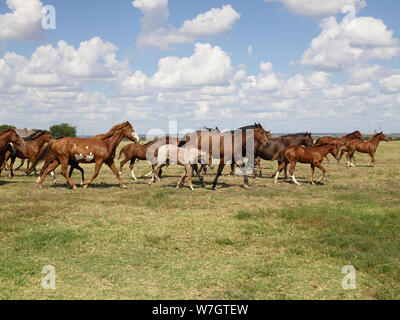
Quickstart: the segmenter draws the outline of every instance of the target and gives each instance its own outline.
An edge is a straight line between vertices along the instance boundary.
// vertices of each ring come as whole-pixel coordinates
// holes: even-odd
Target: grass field
[[[243,189],[243,177],[230,177],[227,166],[215,192],[210,187],[215,171],[210,171],[205,178],[207,189],[201,189],[195,178],[195,192],[190,191],[187,184],[180,190],[174,189],[183,167],[171,166],[166,169],[163,181],[148,186],[148,178],[139,178],[137,184],[131,179],[127,164],[122,176],[129,190],[120,189],[111,171],[105,165],[90,188],[73,191],[66,188],[64,179],[57,170],[58,183],[52,187],[50,175],[45,181],[43,191],[35,188],[35,176],[25,177],[20,170],[11,181],[4,171],[0,181],[0,298],[7,299],[400,299],[400,142],[382,142],[378,148],[376,168],[367,167],[369,156],[356,154],[358,168],[347,168],[344,160],[338,165],[333,161],[324,164],[328,170],[326,185],[313,187],[308,183],[310,166],[299,164],[296,169],[296,177],[302,185],[298,186],[280,181],[276,186],[269,175],[275,171],[276,163],[262,161],[263,178],[256,180],[250,176],[250,190]],[[53,265],[56,271],[56,290],[44,290],[41,285],[42,269],[46,265]],[[342,289],[342,267],[351,264],[356,268],[356,290]],[[150,170],[147,162],[138,162],[135,172],[138,178]],[[94,165],[84,165],[87,179],[92,175]],[[74,172],[73,180],[80,182],[79,172]],[[315,179],[321,173],[317,169]]]

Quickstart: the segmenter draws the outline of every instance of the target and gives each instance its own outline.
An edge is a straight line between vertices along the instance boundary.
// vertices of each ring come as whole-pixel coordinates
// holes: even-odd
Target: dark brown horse
[[[164,136],[159,138],[158,137],[144,145],[142,145],[135,143],[131,143],[122,148],[119,155],[119,160],[124,153],[125,159],[120,162],[120,170],[119,174],[122,175],[122,168],[124,164],[130,161],[130,168],[131,174],[134,180],[137,181],[133,168],[136,160],[145,160],[149,161],[152,167],[152,171],[147,175],[150,175],[154,169],[154,168],[158,161],[151,161],[150,157],[148,157],[148,153],[152,150],[156,158],[157,156],[158,148],[163,145],[167,144],[171,144],[177,146],[179,142],[178,138],[168,136]],[[158,177],[160,178],[162,170],[160,169]]]
[[[355,151],[363,153],[368,153],[371,158],[371,162],[369,165],[375,166],[375,154],[380,141],[388,141],[387,137],[381,132],[371,137],[372,138],[368,141],[351,140],[346,143],[346,147],[348,163],[348,166],[352,166],[355,167],[355,160],[354,155]]]
[[[220,133],[216,132],[201,131],[192,133],[186,137],[184,147],[194,147],[204,152],[207,152],[211,155],[209,159],[219,159],[219,165],[218,170],[213,182],[212,190],[216,190],[216,185],[219,177],[222,173],[224,167],[228,161],[233,161],[242,168],[244,179],[244,187],[248,190],[248,180],[246,166],[243,158],[248,157],[248,163],[253,164],[254,162],[254,142],[257,141],[262,144],[269,142],[270,133],[264,130],[264,129],[260,123],[249,126],[240,128],[240,129]],[[194,165],[193,168],[198,172],[197,165]]]
[[[5,159],[5,155],[9,146],[10,143],[13,149],[17,147],[23,147],[25,143],[23,139],[18,135],[14,129],[9,129],[1,132],[0,133],[0,164],[2,165]]]
[[[309,147],[314,145],[311,133],[303,133],[291,134],[274,138],[269,138],[269,144],[262,144],[257,141],[254,142],[255,158],[255,164],[257,164],[259,169],[258,175],[261,177],[262,173],[261,171],[259,158],[269,161],[273,158],[274,154],[290,146],[299,146],[301,145]],[[234,168],[234,164],[232,162],[231,167],[231,175],[233,175]],[[285,178],[287,175],[287,169],[285,166]],[[256,170],[254,170],[254,175],[257,176]],[[278,160],[278,166],[280,165],[279,158]]]
[[[91,138],[64,138],[52,141],[48,144],[46,153],[54,153],[55,159],[45,170],[43,174],[38,180],[38,187],[41,188],[43,181],[48,174],[61,164],[61,173],[65,178],[70,186],[75,190],[77,185],[66,175],[70,158],[79,163],[95,163],[94,176],[84,185],[85,189],[97,176],[103,163],[107,164],[116,176],[122,188],[126,188],[120,177],[115,165],[114,161],[116,149],[121,141],[123,137],[127,138],[133,141],[140,141],[132,126],[128,121],[114,126],[105,134],[98,135]]]
[[[323,171],[321,176],[316,183],[322,183],[326,172],[326,170],[321,164],[325,156],[330,153],[337,159],[340,151],[345,148],[344,144],[334,143],[336,144],[327,144],[309,147],[299,146],[292,146],[278,152],[273,156],[272,161],[280,157],[281,158],[281,162],[276,173],[274,182],[276,183],[280,173],[289,163],[290,165],[289,172],[291,176],[294,183],[300,185],[297,181],[294,175],[294,171],[297,163],[298,162],[306,164],[310,164],[310,168],[311,174],[310,178],[311,184],[314,184],[313,178],[315,166],[316,167]]]
[[[28,159],[28,164],[33,162],[39,153],[44,144],[50,142],[52,138],[52,136],[50,132],[46,130],[39,130],[34,133],[28,137],[24,138],[25,143],[24,146],[15,148],[15,153],[13,156],[10,151],[6,152],[5,156],[5,160],[0,170],[0,174],[6,164],[10,177],[14,176],[13,175],[13,166],[15,162],[16,158],[24,159]],[[32,167],[34,168],[29,172],[35,171],[35,175],[37,175],[36,171],[36,167]],[[9,158],[11,158],[11,162],[8,166],[7,162]]]

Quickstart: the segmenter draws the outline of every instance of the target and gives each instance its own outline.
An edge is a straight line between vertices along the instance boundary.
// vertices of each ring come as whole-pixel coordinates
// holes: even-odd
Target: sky
[[[365,133],[382,130],[388,133],[400,133],[400,61],[399,22],[400,0],[228,0],[224,1],[164,0],[80,0],[0,0],[0,124],[12,124],[20,128],[48,128],[54,124],[66,122],[77,127],[78,135],[91,135],[107,131],[112,125],[129,120],[137,132],[144,134],[156,128],[168,132],[173,120],[178,132],[190,128],[197,129],[203,126],[231,129],[258,122],[273,132],[297,132],[301,131],[343,133],[359,130]]]

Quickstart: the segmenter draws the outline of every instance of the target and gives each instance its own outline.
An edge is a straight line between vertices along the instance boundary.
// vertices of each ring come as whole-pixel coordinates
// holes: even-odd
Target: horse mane
[[[357,130],[355,131],[344,136],[344,137],[348,137],[353,135],[357,133],[361,133],[359,132],[361,131]]]
[[[11,129],[7,129],[5,130],[0,132],[0,135],[4,135],[12,131],[16,132],[14,131],[16,130],[9,128]]]
[[[95,135],[96,136],[92,137],[98,140],[103,140],[108,138],[112,136],[117,131],[131,124],[127,121],[120,124],[114,125],[107,133]]]
[[[50,132],[46,130],[38,130],[36,131],[32,134],[27,137],[24,138],[24,141],[30,141],[35,140],[40,137]]]

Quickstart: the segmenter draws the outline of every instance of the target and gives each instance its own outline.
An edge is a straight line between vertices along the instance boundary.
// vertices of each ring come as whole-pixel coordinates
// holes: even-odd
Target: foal
[[[371,158],[371,162],[369,165],[375,166],[375,154],[380,141],[388,141],[387,137],[381,132],[371,137],[372,138],[368,141],[350,140],[352,141],[347,142],[346,147],[347,152],[348,166],[355,167],[355,160],[354,155],[355,151],[363,153],[368,153]]]
[[[192,172],[191,167],[193,167],[200,179],[202,186],[205,185],[202,177],[199,173],[197,167],[197,163],[211,163],[211,159],[209,154],[200,150],[196,148],[185,148],[179,147],[175,145],[162,145],[158,150],[157,160],[157,164],[153,170],[151,181],[148,184],[152,184],[157,176],[159,170],[164,166],[168,165],[172,163],[181,165],[185,167],[185,172],[181,177],[178,183],[176,188],[178,189],[185,178],[187,174],[188,176],[191,191],[194,191],[192,183]]]
[[[289,147],[282,151],[277,152],[271,160],[274,160],[280,157],[282,162],[279,166],[275,176],[274,182],[277,183],[277,180],[281,171],[290,163],[290,167],[289,172],[291,176],[294,183],[300,185],[297,181],[294,175],[294,172],[297,162],[304,163],[309,163],[311,167],[310,168],[311,175],[310,180],[314,186],[313,176],[315,167],[317,167],[322,170],[322,174],[316,183],[319,183],[323,181],[326,171],[326,170],[321,164],[325,156],[330,153],[337,159],[338,154],[341,150],[345,148],[343,144],[323,144],[325,145],[311,146],[313,147],[293,146]]]

